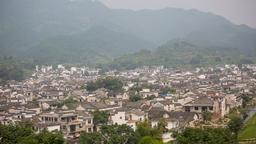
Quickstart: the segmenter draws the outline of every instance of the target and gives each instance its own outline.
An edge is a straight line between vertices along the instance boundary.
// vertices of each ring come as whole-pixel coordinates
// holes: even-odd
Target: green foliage
[[[251,97],[247,94],[242,94],[241,99],[242,97],[242,107],[245,108],[249,103],[252,99],[252,97]]]
[[[175,93],[177,91],[175,89],[168,87],[164,87],[160,89],[160,94],[166,94],[171,93]]]
[[[174,39],[159,47],[153,51],[148,51],[146,50],[138,52],[134,54],[126,55],[116,59],[111,63],[110,62],[109,67],[113,68],[122,69],[127,69],[141,66],[146,65],[163,65],[167,67],[187,67],[208,66],[225,63],[231,64],[236,63],[236,64],[243,63],[252,63],[256,61],[256,60],[253,56],[249,56],[245,53],[241,52],[240,50],[227,47],[223,48],[215,46],[213,46],[209,43],[202,40],[195,41],[191,41],[187,39]]]
[[[79,140],[80,144],[102,144],[103,138],[100,133],[96,132],[92,133],[83,133],[80,135],[80,139]]]
[[[149,136],[153,138],[154,139],[161,140],[161,136],[162,132],[160,129],[157,129],[162,127],[160,126],[159,126],[152,128],[150,124],[147,120],[146,120],[142,122],[137,125],[136,134],[137,132],[137,134],[140,138],[141,139],[146,136]]]
[[[236,139],[234,137],[231,132],[227,129],[223,128],[208,128],[204,129],[192,128],[186,128],[185,131],[178,135],[177,140],[177,144],[233,144],[237,143]]]
[[[107,112],[103,111],[94,111],[93,113],[92,111],[93,117],[93,121],[94,125],[105,124],[109,123],[108,122],[109,114]]]
[[[1,54],[12,55],[16,55],[25,58],[35,59],[45,63],[68,63],[72,62],[91,63],[104,63],[108,60],[142,49],[147,49],[163,43],[171,39],[183,36],[193,42],[199,42],[206,48],[210,49],[212,56],[205,52],[201,52],[207,55],[208,58],[201,60],[200,65],[210,62],[215,62],[215,57],[222,57],[224,62],[228,57],[232,58],[245,53],[255,58],[255,30],[245,26],[238,26],[233,24],[222,17],[212,14],[195,11],[169,8],[162,10],[139,12],[141,11],[118,11],[110,9],[99,2],[95,3],[88,0],[79,1],[79,4],[70,4],[65,1],[58,1],[53,4],[53,0],[42,0],[39,4],[31,0],[20,0],[14,4],[11,0],[0,1],[0,5],[8,5],[8,9],[2,9],[1,21],[0,34],[0,48]],[[183,43],[178,43],[169,47],[176,48],[164,54],[167,51],[159,52],[144,52],[138,56],[134,56],[132,60],[128,61],[120,61],[119,65],[128,68],[133,68],[137,65],[148,64],[181,65],[188,62],[200,52],[194,52],[193,46],[188,47],[184,55],[180,55],[179,49],[185,51],[182,47]],[[58,5],[58,9],[51,8],[54,4]],[[228,53],[240,53],[235,55]],[[184,61],[180,58],[187,58]],[[16,8],[19,4],[19,9]]]
[[[34,144],[63,144],[64,142],[64,140],[62,134],[58,133],[53,134],[53,133],[47,131],[43,131],[38,134],[35,134],[21,139],[20,142],[22,144],[31,144],[29,143]]]
[[[138,95],[133,95],[129,97],[129,101],[134,102],[138,101],[142,99],[142,97]]]
[[[151,95],[146,98],[148,100],[152,100],[157,97],[155,95]]]
[[[235,117],[231,118],[231,119],[228,124],[228,129],[232,132],[237,136],[239,131],[241,130],[243,122],[242,118],[238,117]]]
[[[0,143],[3,144],[16,144],[18,143],[20,139],[33,135],[33,131],[32,128],[24,124],[10,125],[7,126],[0,124],[0,139],[1,137]]]
[[[86,90],[90,92],[95,91],[100,88],[102,87],[99,82],[101,81],[97,81],[95,82],[88,82],[86,86]]]
[[[104,125],[101,127],[101,132],[105,141],[107,141],[107,143],[114,144],[122,144],[128,142],[130,138],[131,139],[134,135],[134,131],[129,126],[125,125],[114,125],[110,126]]]
[[[123,85],[122,81],[116,78],[110,77],[106,77],[108,78],[103,79],[103,86],[104,88],[109,90],[112,91],[117,92],[122,90]]]
[[[61,133],[51,133],[47,131],[44,131],[37,134],[32,130],[31,124],[23,123],[18,123],[20,124],[12,125],[1,125],[0,123],[0,143],[3,144],[46,144],[62,144],[64,143],[64,139]]]
[[[139,144],[163,144],[163,142],[159,140],[153,138],[149,136],[146,136],[142,138],[139,142]]]
[[[83,144],[124,144],[122,143],[132,144],[136,143],[137,139],[136,140],[135,132],[129,126],[125,125],[102,125],[101,127],[101,131],[99,132],[89,134],[87,133],[83,133],[80,138],[80,143]]]
[[[242,129],[239,133],[239,137],[238,135],[239,140],[243,140],[256,138],[256,114],[251,118],[250,117],[249,121],[247,121]]]
[[[69,98],[64,100],[64,101],[59,102],[57,105],[59,107],[63,107],[61,106],[66,105],[68,107],[74,107],[77,103],[78,102],[71,97],[69,97]]]
[[[122,91],[123,84],[122,81],[116,78],[111,77],[107,77],[104,79],[99,79],[95,82],[91,82],[87,83],[86,89],[91,92],[96,90],[100,88],[104,88],[113,92],[118,92]]]
[[[0,81],[4,82],[8,80],[15,80],[19,81],[24,79],[25,75],[24,74],[24,70],[22,69],[20,64],[11,57],[3,57],[5,58],[0,58]]]
[[[165,118],[161,118],[158,123],[157,125],[157,129],[160,133],[161,134],[162,134],[168,131],[167,127],[166,129],[167,125],[167,122]]]
[[[205,121],[210,121],[212,117],[212,113],[208,111],[204,111],[202,114],[204,122]]]

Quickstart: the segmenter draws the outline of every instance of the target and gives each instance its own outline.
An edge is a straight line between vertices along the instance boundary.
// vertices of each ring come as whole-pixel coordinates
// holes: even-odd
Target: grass
[[[239,140],[243,140],[256,138],[256,113],[245,125],[241,132],[239,134]]]

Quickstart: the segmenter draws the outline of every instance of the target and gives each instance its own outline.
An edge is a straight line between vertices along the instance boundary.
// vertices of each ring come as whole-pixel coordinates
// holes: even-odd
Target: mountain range
[[[219,57],[224,62],[237,62],[242,59],[246,58],[253,62],[256,55],[256,30],[245,25],[235,25],[223,17],[210,13],[201,12],[197,10],[188,10],[173,8],[168,8],[157,10],[143,10],[137,11],[118,9],[110,9],[100,2],[96,0],[0,0],[0,45],[1,55],[13,56],[22,59],[28,59],[38,61],[42,63],[113,63],[124,60],[134,59],[134,55],[139,57],[150,56],[150,61],[147,57],[145,60],[140,58],[142,64],[159,64],[178,65],[195,61],[195,57],[201,57],[200,63],[214,63],[207,57],[213,57],[219,61]]]

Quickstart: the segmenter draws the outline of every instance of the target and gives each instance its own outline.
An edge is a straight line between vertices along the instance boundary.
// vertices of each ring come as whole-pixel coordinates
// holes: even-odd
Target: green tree
[[[176,90],[172,88],[168,87],[164,87],[160,89],[160,93],[162,94],[175,93],[176,93]]]
[[[163,142],[159,140],[153,138],[149,136],[146,136],[142,138],[139,142],[139,144],[163,144]]]
[[[252,99],[252,97],[251,97],[247,94],[243,94],[241,95],[242,101],[242,107],[245,108]]]
[[[212,113],[208,111],[204,111],[202,115],[203,116],[203,120],[206,121],[211,121],[212,115]]]
[[[136,131],[135,131],[140,138],[140,139],[146,136],[149,136],[155,139],[161,140],[161,134],[162,134],[160,130],[159,131],[158,127],[156,127],[152,128],[148,120],[145,120],[145,121],[138,123]],[[160,125],[159,128],[161,127]]]
[[[116,78],[110,77],[106,77],[108,78],[103,79],[103,84],[104,88],[105,88],[109,90],[114,92],[118,92],[122,91],[123,84],[122,81]]]
[[[27,123],[18,123],[20,124],[12,125],[1,125],[0,123],[0,143],[3,144],[62,144],[65,142],[63,137],[62,134],[58,133],[52,133],[47,131],[43,131],[37,134],[32,130],[32,125]]]
[[[96,90],[100,88],[104,88],[108,90],[116,93],[117,92],[121,92],[122,90],[123,85],[122,81],[116,78],[112,77],[107,77],[104,79],[98,79],[97,81],[93,82],[88,82],[86,88],[87,90],[91,92]]]
[[[126,125],[103,125],[101,128],[101,133],[104,140],[107,144],[118,144],[131,143],[135,142],[133,137],[135,136],[133,129]]]
[[[21,63],[15,60],[11,57],[7,57],[1,58],[0,56],[0,81],[1,83],[5,83],[8,80],[13,80],[20,81],[24,79],[25,77],[24,69],[22,68]]]
[[[194,128],[186,128],[182,133],[178,134],[178,136],[176,140],[177,142],[177,144],[233,144],[237,143],[236,138],[235,140],[232,134],[228,129],[222,128],[208,128],[204,129]]]
[[[168,131],[167,127],[166,129],[167,125],[167,122],[165,118],[161,118],[158,123],[157,125],[157,129],[160,133],[161,134],[162,134]]]
[[[83,133],[80,135],[80,139],[79,140],[80,144],[102,144],[103,139],[100,133],[96,132],[92,133]]]
[[[152,100],[157,97],[155,95],[151,95],[146,98],[148,100]]]
[[[99,84],[96,82],[88,82],[86,86],[86,90],[90,92],[97,90],[99,88],[100,88]]]
[[[239,131],[241,130],[243,122],[242,118],[238,117],[234,117],[229,121],[228,125],[228,129],[235,134],[236,138],[237,136]]]
[[[133,144],[137,143],[138,140],[136,134],[135,136],[135,132],[129,126],[125,125],[103,125],[101,126],[101,130],[102,131],[89,134],[90,133],[83,133],[80,137],[80,143],[83,144]]]
[[[141,96],[137,95],[133,95],[129,97],[129,101],[134,102],[138,101],[142,99]]]
[[[101,125],[109,123],[108,122],[109,114],[107,112],[103,111],[97,111],[99,110],[92,112],[93,116],[93,121],[94,125],[98,125],[101,124]]]

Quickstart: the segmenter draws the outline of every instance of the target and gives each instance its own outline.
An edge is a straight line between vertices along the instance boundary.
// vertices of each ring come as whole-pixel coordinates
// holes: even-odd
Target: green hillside
[[[239,139],[241,140],[254,139],[255,141],[256,137],[256,115],[255,115],[247,122],[242,130],[239,135]]]
[[[193,59],[192,63],[198,63],[195,57],[199,56],[200,64],[204,65],[210,63],[215,63],[215,57],[220,57],[223,62],[234,62],[248,56],[252,58],[256,56],[256,30],[244,25],[236,25],[224,18],[215,14],[202,12],[195,10],[187,10],[175,8],[167,8],[156,10],[143,10],[135,11],[109,8],[97,0],[76,0],[74,1],[66,0],[0,0],[0,55],[5,56],[13,56],[22,59],[27,59],[41,63],[105,63],[118,57],[122,57],[120,61],[126,65],[152,64],[158,64],[179,66],[188,63]],[[177,39],[186,39],[185,41],[195,46],[172,46],[172,44],[168,44],[161,46],[168,41]],[[151,52],[140,51],[143,49],[150,50]],[[132,56],[133,60],[125,60]],[[135,52],[134,56],[128,55]],[[232,57],[236,57],[235,61]]]
[[[153,44],[152,44],[134,36],[127,34],[110,30],[103,27],[94,27],[85,32],[68,36],[58,36],[41,42],[40,44],[33,47],[27,51],[22,54],[28,58],[36,60],[42,63],[79,63],[77,62],[90,64],[101,63],[105,63],[114,59],[121,55],[136,52],[137,50],[150,48],[152,49]]]
[[[147,65],[163,65],[169,67],[183,67],[202,66],[206,66],[219,64],[226,63],[234,63],[238,64],[243,63],[253,63],[255,60],[255,58],[248,55],[240,50],[236,48],[232,48],[212,46],[211,45],[205,46],[205,43],[202,41],[199,45],[199,43],[196,44],[183,39],[175,39],[177,40],[172,40],[153,51],[144,50],[130,55],[126,55],[116,59],[111,63],[108,66],[112,68],[133,68],[138,66]]]

